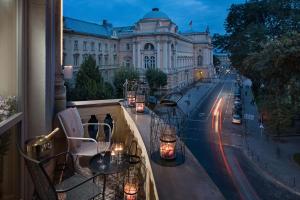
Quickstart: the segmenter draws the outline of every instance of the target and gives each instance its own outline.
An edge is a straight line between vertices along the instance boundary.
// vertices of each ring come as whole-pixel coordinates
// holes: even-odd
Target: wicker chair
[[[102,189],[97,185],[92,182],[97,175],[87,178],[75,173],[74,172],[74,166],[72,154],[65,152],[59,154],[45,159],[40,161],[33,159],[25,154],[22,150],[17,144],[19,152],[24,159],[29,173],[31,176],[35,189],[34,195],[41,200],[75,200],[83,200],[92,199],[96,197],[101,194]],[[50,178],[45,169],[45,164],[49,165],[53,164],[55,167],[54,174],[50,174],[52,178]]]

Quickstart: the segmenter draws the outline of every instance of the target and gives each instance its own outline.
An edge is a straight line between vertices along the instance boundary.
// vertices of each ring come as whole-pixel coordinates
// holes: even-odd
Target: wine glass
[[[100,158],[97,162],[99,163],[101,168],[104,169],[105,169],[106,166],[105,161],[105,155],[109,147],[110,146],[106,144],[106,143],[105,141],[101,152],[100,153],[101,157]]]

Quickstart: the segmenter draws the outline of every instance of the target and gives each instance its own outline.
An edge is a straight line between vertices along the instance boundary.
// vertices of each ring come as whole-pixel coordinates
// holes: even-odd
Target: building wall
[[[135,25],[134,31],[124,36],[120,35],[117,39],[96,37],[91,35],[82,35],[65,31],[64,36],[64,42],[65,46],[64,50],[65,64],[73,64],[76,72],[83,60],[83,56],[86,54],[94,55],[98,66],[103,73],[104,80],[112,83],[115,71],[120,67],[124,66],[136,68],[140,73],[142,79],[146,70],[152,67],[160,69],[168,75],[168,84],[164,89],[171,90],[181,88],[195,81],[195,69],[203,70],[203,76],[207,76],[206,78],[213,76],[213,58],[211,40],[208,32],[200,32],[189,34],[181,35],[177,33],[177,26],[171,20],[165,19],[141,19]],[[102,43],[102,49],[106,43],[110,48],[115,44],[117,47],[115,52],[112,47],[105,51],[98,51],[98,43]],[[102,65],[98,59],[99,55],[108,56],[109,60],[107,64]],[[78,50],[74,50],[74,41],[78,41]],[[74,63],[74,55],[79,55],[79,61]],[[87,50],[83,49],[83,42],[87,42]],[[95,51],[91,50],[91,43],[95,43]],[[117,55],[117,59],[114,63],[113,57]],[[151,49],[146,47],[151,43]],[[198,62],[199,56],[201,56],[201,62]],[[102,63],[106,59],[102,56]]]
[[[119,47],[119,41],[115,39],[111,39],[98,37],[87,35],[68,33],[65,32],[63,42],[63,65],[70,65],[74,66],[75,76],[84,60],[85,56],[92,55],[96,61],[96,65],[100,68],[104,81],[112,83],[114,75],[114,71],[119,67],[120,63],[119,52],[120,52]]]

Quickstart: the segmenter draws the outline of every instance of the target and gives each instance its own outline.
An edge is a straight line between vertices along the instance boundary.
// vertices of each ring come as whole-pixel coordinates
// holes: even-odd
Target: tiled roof
[[[66,17],[64,17],[64,30],[72,31],[78,33],[87,34],[91,35],[100,36],[111,37],[112,35],[112,26],[108,25],[110,24],[106,25],[106,26],[94,23],[82,21],[77,19]]]

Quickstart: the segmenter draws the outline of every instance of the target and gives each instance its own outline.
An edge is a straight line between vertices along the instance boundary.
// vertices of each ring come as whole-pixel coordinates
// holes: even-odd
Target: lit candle
[[[69,65],[70,66],[64,66],[64,70],[63,71],[65,80],[66,79],[72,79],[73,75],[73,66]]]
[[[135,200],[137,199],[137,195],[138,189],[136,185],[137,184],[130,183],[126,183],[125,188],[124,186],[125,198],[127,200]]]

